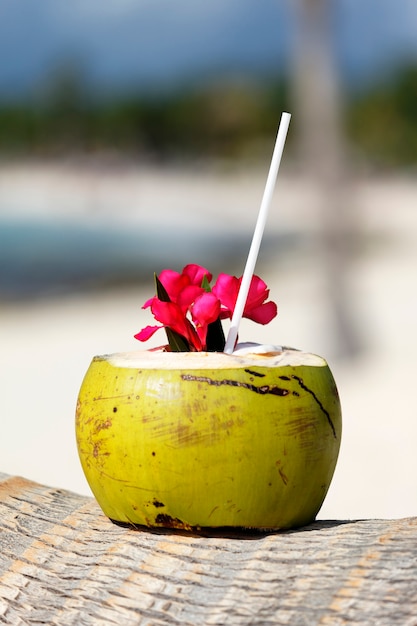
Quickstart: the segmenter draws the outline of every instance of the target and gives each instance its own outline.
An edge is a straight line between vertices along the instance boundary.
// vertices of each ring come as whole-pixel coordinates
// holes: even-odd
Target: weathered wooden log
[[[175,624],[188,625],[278,624],[336,626],[344,624],[390,626],[415,626],[417,622],[417,518],[393,520],[319,521],[299,530],[270,534],[200,536],[170,532],[134,531],[114,525],[103,515],[94,499],[0,474],[0,623],[11,624],[86,625],[90,624],[147,625]]]

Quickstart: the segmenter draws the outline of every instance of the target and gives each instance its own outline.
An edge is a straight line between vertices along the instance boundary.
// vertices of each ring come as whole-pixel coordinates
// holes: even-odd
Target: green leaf
[[[211,292],[211,287],[207,277],[207,275],[204,275],[201,286],[206,292]]]
[[[189,352],[190,350],[189,344],[187,340],[183,336],[169,328],[165,326],[165,329],[169,344],[172,352]]]
[[[208,328],[206,341],[207,347],[207,351],[212,352],[223,352],[225,345],[225,338],[220,318],[208,325]]]
[[[216,321],[208,325],[207,335],[206,339],[207,351],[212,352],[221,352],[224,350],[225,342],[225,338],[220,318],[219,317]],[[206,275],[203,278],[201,286],[207,293],[212,291],[210,284]]]
[[[175,331],[168,327],[165,327],[165,331],[167,336],[168,342],[172,352],[190,352],[190,347],[188,341],[181,335]],[[155,283],[156,287],[156,294],[159,299],[164,302],[171,302],[168,293],[156,274],[154,274]]]
[[[156,289],[156,294],[159,299],[160,300],[164,302],[171,302],[171,301],[167,292],[155,272],[154,277]]]

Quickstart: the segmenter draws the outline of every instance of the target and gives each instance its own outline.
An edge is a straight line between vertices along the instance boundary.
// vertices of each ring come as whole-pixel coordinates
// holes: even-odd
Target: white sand
[[[395,179],[359,182],[355,199],[366,232],[387,237],[357,257],[352,277],[352,304],[368,342],[368,350],[356,361],[343,361],[334,352],[332,319],[326,299],[321,265],[307,248],[303,254],[272,262],[260,271],[279,306],[279,316],[265,328],[249,322],[242,323],[240,339],[299,347],[326,357],[335,375],[342,401],[344,430],[341,453],[332,485],[319,517],[324,518],[400,517],[417,514],[417,403],[414,394],[417,304],[416,287],[417,254],[417,183]],[[3,435],[0,440],[0,471],[86,494],[90,493],[79,464],[74,437],[74,409],[81,380],[93,355],[139,349],[132,335],[152,320],[140,307],[153,288],[151,275],[148,288],[97,294],[76,295],[21,305],[0,305],[0,372]],[[117,173],[76,171],[63,168],[4,168],[0,170],[0,211],[18,214],[51,215],[55,207],[76,219],[113,219],[115,202],[121,207],[117,219],[133,224],[162,219],[190,221],[190,214],[201,228],[216,218],[224,229],[252,229],[264,184],[263,175],[168,172],[149,170],[129,170]],[[267,230],[277,232],[291,229],[309,233],[317,230],[317,200],[308,184],[285,175],[279,182]],[[162,335],[157,334],[148,347],[161,343]],[[225,204],[230,205],[230,212],[224,213]]]

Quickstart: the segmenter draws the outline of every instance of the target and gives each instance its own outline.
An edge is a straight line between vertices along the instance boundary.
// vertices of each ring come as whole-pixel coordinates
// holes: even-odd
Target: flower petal
[[[211,292],[214,293],[220,301],[223,307],[222,316],[223,318],[232,316],[238,294],[240,283],[238,278],[227,274],[221,273],[218,277],[216,282]]]
[[[253,321],[264,325],[270,322],[277,314],[277,306],[275,302],[270,301],[259,306],[251,309],[247,312],[244,312],[244,317],[245,317]]]
[[[178,296],[177,303],[185,315],[190,306],[193,304],[198,297],[205,293],[204,289],[196,285],[189,285],[182,290]]]
[[[165,269],[160,273],[158,277],[160,281],[164,287],[171,301],[176,302],[178,297],[181,292],[186,286],[190,284],[190,278],[185,275],[169,269]]]
[[[171,327],[181,333],[181,332],[177,327],[182,325],[185,317],[180,308],[176,303],[170,302],[164,302],[155,297],[152,307],[152,312],[156,320],[160,322],[165,326]]]
[[[138,340],[143,342],[148,340],[151,336],[152,337],[155,332],[164,327],[161,325],[157,325],[159,326],[147,326],[144,328],[138,333],[133,336]]]
[[[145,309],[151,307],[155,296],[146,301],[142,307],[142,309]]]
[[[182,269],[182,274],[188,276],[192,284],[201,287],[204,276],[210,283],[212,279],[212,274],[205,268],[196,264],[188,264]]]
[[[205,326],[215,321],[219,317],[221,305],[219,300],[215,294],[205,292],[197,298],[191,308],[191,312],[193,320],[198,326]]]
[[[155,318],[165,326],[176,332],[182,336],[197,350],[201,350],[201,344],[196,331],[189,320],[188,320],[178,304],[171,302],[163,302],[156,298],[152,307],[152,312]]]
[[[269,290],[265,282],[257,276],[253,274],[248,294],[247,302],[244,310],[254,308],[262,304],[268,298],[269,294]]]
[[[192,318],[194,323],[203,348],[206,348],[206,343],[208,328],[209,324],[215,322],[219,317],[221,306],[219,299],[212,292],[205,292],[200,296],[198,297],[192,306],[191,309]]]

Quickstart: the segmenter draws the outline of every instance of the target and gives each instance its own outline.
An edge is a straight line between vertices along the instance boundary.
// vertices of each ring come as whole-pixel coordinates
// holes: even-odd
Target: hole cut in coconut
[[[98,360],[105,360],[113,366],[120,368],[175,369],[226,369],[236,367],[249,367],[253,365],[268,367],[287,366],[305,366],[324,367],[328,365],[322,357],[291,348],[269,344],[243,343],[237,345],[236,349],[231,355],[220,352],[167,352],[164,347],[155,350],[124,352],[94,357]]]

